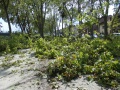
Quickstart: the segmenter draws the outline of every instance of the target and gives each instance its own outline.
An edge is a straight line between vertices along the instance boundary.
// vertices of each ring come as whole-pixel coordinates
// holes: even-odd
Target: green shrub
[[[68,58],[61,56],[62,57],[58,57],[58,58],[54,63],[50,63],[47,69],[47,74],[48,72],[49,77],[54,77],[58,75],[60,75],[65,79],[63,80],[69,81],[79,76],[79,75],[81,68],[80,64],[79,64],[78,60],[74,59],[70,58],[72,59]]]
[[[1,52],[5,51],[8,46],[8,42],[7,38],[1,37],[0,38],[0,52]]]
[[[94,66],[92,66],[86,65],[85,68],[86,73],[93,73],[95,77],[93,78],[96,80],[101,84],[107,86],[117,87],[119,83],[120,77],[119,79],[120,75],[120,74],[118,70],[119,64],[120,61],[112,59],[114,58],[112,57],[110,52],[105,52],[100,55],[100,59],[99,60],[95,62]]]
[[[49,49],[48,59],[54,59],[58,56],[58,52],[56,50],[52,49],[50,51]]]
[[[120,38],[116,38],[111,41],[109,41],[109,42],[106,46],[109,51],[111,52],[114,57],[120,57]]]
[[[57,50],[55,50],[55,46],[52,45],[51,42],[49,42],[42,38],[40,38],[36,43],[36,56],[37,56],[40,58],[46,58],[51,59],[55,59],[58,55],[59,54]],[[40,56],[41,57],[39,57],[39,56]]]
[[[26,36],[21,34],[16,34],[18,35],[12,34],[11,36],[7,37],[0,37],[1,42],[0,40],[0,45],[1,49],[0,47],[0,52],[11,53],[12,52],[13,53],[17,53],[18,48],[19,49],[28,48],[32,47],[33,43],[32,44],[32,39],[28,37],[26,39]]]
[[[37,41],[36,42],[36,56],[39,56],[40,58],[57,59],[55,62],[49,64],[47,71],[48,75],[50,78],[59,76],[63,78],[64,80],[69,81],[72,79],[76,78],[80,75],[78,74],[91,74],[95,81],[96,79],[98,82],[103,84],[107,86],[116,87],[120,82],[120,60],[116,60],[113,58],[120,57],[120,43],[117,38],[115,41],[99,39],[99,38],[94,39],[84,38],[78,39],[80,38],[75,38],[73,41],[73,38],[62,38],[56,37],[58,38],[54,38],[51,40],[46,40],[41,38]]]

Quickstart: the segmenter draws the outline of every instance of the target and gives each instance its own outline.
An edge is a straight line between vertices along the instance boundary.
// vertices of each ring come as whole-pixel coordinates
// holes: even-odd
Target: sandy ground
[[[39,60],[39,59],[34,57],[34,52],[30,49],[23,49],[25,50],[21,50],[19,54],[10,55],[2,56],[0,58],[0,90],[108,90],[106,89],[105,89],[96,84],[94,81],[87,81],[85,76],[82,76],[82,77],[72,81],[68,83],[64,83],[56,81],[54,81],[50,83],[47,82],[47,76],[44,71],[49,63],[50,62],[54,61],[52,60]],[[9,67],[5,66],[4,67],[4,62],[6,59],[7,63],[12,63],[16,62],[17,63]],[[109,90],[111,90],[110,88]]]

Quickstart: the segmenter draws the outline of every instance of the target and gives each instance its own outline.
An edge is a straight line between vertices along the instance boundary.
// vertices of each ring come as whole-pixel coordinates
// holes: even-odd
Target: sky
[[[9,30],[8,25],[7,21],[6,23],[1,17],[0,20],[1,24],[2,22],[1,27],[2,25],[1,31],[6,32],[10,31]],[[15,26],[15,25],[11,24],[12,31],[18,31],[20,29]]]
[[[8,32],[9,31],[8,24],[8,23],[4,21],[4,20],[0,18],[0,22],[3,24],[1,24],[2,26],[1,30],[4,32]],[[11,25],[12,31],[18,31],[19,29],[19,28],[12,24]],[[113,15],[113,6],[110,6],[109,11],[109,15]]]

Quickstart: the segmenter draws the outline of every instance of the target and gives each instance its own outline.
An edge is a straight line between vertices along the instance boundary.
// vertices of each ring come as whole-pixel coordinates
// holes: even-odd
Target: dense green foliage
[[[99,28],[92,29],[93,23],[95,26],[95,24],[99,26],[102,23],[97,23],[99,22],[98,18],[100,18],[104,17],[104,23],[103,23],[105,28],[103,33],[106,35],[108,35],[108,28],[110,28],[112,32],[119,32],[119,29],[117,29],[119,26],[119,20],[117,17],[120,8],[118,8],[119,6],[119,0],[0,0],[0,18],[1,18],[6,22],[7,22],[9,27],[9,31],[10,35],[14,30],[12,30],[11,25],[11,23],[17,26],[22,33],[28,33],[29,35],[33,33],[39,33],[41,37],[44,37],[47,33],[47,35],[56,36],[60,36],[59,30],[63,33],[64,37],[65,35],[69,36],[75,33],[79,34],[79,35],[83,33],[88,33],[93,36],[93,32],[97,30],[99,33]],[[113,18],[112,18],[111,22],[108,22],[107,23],[107,18],[109,14],[112,14],[112,12],[107,10],[111,9],[111,6],[113,6],[115,5]],[[78,30],[74,31],[74,26],[78,21],[79,23]],[[86,28],[87,26],[87,30]]]
[[[18,49],[29,48],[32,46],[32,39],[27,36],[28,35],[16,34],[12,34],[14,35],[3,37],[5,36],[0,36],[0,41],[1,39],[0,44],[0,53],[5,52],[3,53],[8,53],[13,52],[11,53],[16,53]]]
[[[82,74],[86,74],[91,75],[87,78],[93,78],[93,79],[98,81],[98,83],[103,84],[101,85],[116,87],[119,83],[120,85],[120,69],[119,71],[120,65],[120,60],[116,59],[119,57],[120,59],[120,38],[116,38],[108,40],[100,39],[98,38],[91,40],[87,38],[55,38],[51,40],[48,41],[48,40],[40,38],[37,42],[36,40],[36,56],[40,57],[38,58],[43,58],[56,59],[55,61],[49,64],[47,71],[48,75],[50,78],[57,77],[62,77],[63,80],[69,81],[75,78],[76,78]]]
[[[119,18],[120,18],[118,14],[120,9],[117,7],[119,3],[118,0],[5,0],[0,0],[0,18],[1,18],[8,23],[10,36],[4,37],[0,36],[0,54],[15,53],[20,49],[29,48],[34,48],[36,52],[35,54],[37,58],[44,59],[55,59],[55,61],[49,64],[47,69],[47,73],[50,79],[56,77],[60,80],[64,80],[69,81],[73,79],[78,77],[83,74],[88,75],[88,79],[92,79],[96,80],[101,84],[106,86],[117,87],[120,82],[120,37],[112,37],[114,36],[109,37],[109,34],[112,34],[114,32],[120,32],[119,25],[120,27]],[[18,26],[22,34],[12,34],[11,24]],[[117,8],[113,8],[115,13],[109,22],[108,18],[110,6],[112,6],[115,4]],[[98,38],[93,39],[95,32],[99,36],[102,32],[107,40]],[[10,64],[7,58],[2,65],[5,66],[10,66],[20,62],[17,62]],[[104,26],[104,31],[101,32],[100,28],[95,28],[94,28],[94,24],[98,27],[102,25],[102,29]],[[83,34],[86,34],[84,38],[75,38],[78,37],[82,37]],[[34,34],[40,34],[34,37],[33,33]],[[79,22],[79,25],[74,25]],[[2,29],[2,23],[0,23],[1,27]],[[111,33],[108,33],[109,29]],[[28,33],[25,36],[24,33]],[[44,37],[47,35],[49,37]],[[102,23],[99,21],[103,21]],[[40,36],[41,38],[37,38]]]
[[[62,80],[69,81],[78,77],[82,75],[88,75],[88,80],[93,79],[95,80],[102,85],[114,87],[118,86],[120,83],[120,38],[118,37],[110,37],[109,40],[101,39],[97,38],[93,39],[91,39],[87,36],[86,36],[82,38],[75,38],[71,37],[69,38],[53,37],[55,38],[48,37],[44,38],[32,37],[31,38],[26,35],[25,35],[18,34],[14,35],[6,37],[0,37],[1,42],[0,43],[0,52],[3,53],[15,53],[20,49],[33,47],[36,51],[35,56],[41,59],[55,59],[53,62],[48,65],[47,72],[49,79],[57,77],[58,80]],[[3,64],[6,65],[6,63]]]

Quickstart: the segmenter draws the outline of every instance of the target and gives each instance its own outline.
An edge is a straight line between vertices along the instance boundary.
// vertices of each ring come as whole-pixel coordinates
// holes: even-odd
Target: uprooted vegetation
[[[69,81],[78,77],[85,74],[89,75],[88,78],[88,80],[93,79],[97,81],[100,84],[105,86],[116,87],[120,84],[120,69],[119,71],[120,65],[120,60],[118,59],[116,59],[120,57],[120,38],[112,39],[112,37],[110,41],[108,40],[100,39],[98,38],[91,40],[87,38],[80,38],[82,39],[74,38],[76,39],[70,38],[55,38],[52,40],[48,40],[40,38],[37,42],[36,40],[36,56],[40,58],[56,59],[54,62],[50,63],[47,69],[47,72],[49,79],[57,77],[58,80],[62,80]]]
[[[5,53],[16,52],[18,49],[34,47],[32,48],[35,49],[35,56],[41,59],[55,59],[55,61],[49,64],[46,71],[48,76],[48,79],[51,80],[52,78],[56,78],[58,80],[71,81],[71,80],[81,76],[82,75],[88,75],[88,80],[92,80],[91,79],[95,80],[100,84],[103,86],[116,87],[120,84],[120,40],[119,36],[118,38],[112,38],[109,40],[102,39],[96,38],[91,40],[91,39],[84,37],[86,38],[65,38],[57,37],[50,39],[44,38],[37,39],[36,41],[31,38],[27,38],[26,40],[26,37],[19,35],[19,38],[18,36],[14,36],[9,39],[2,39],[2,42],[0,43],[0,47],[5,47],[0,49],[0,51]],[[4,67],[6,65],[5,63]],[[33,42],[34,40],[34,44]]]

